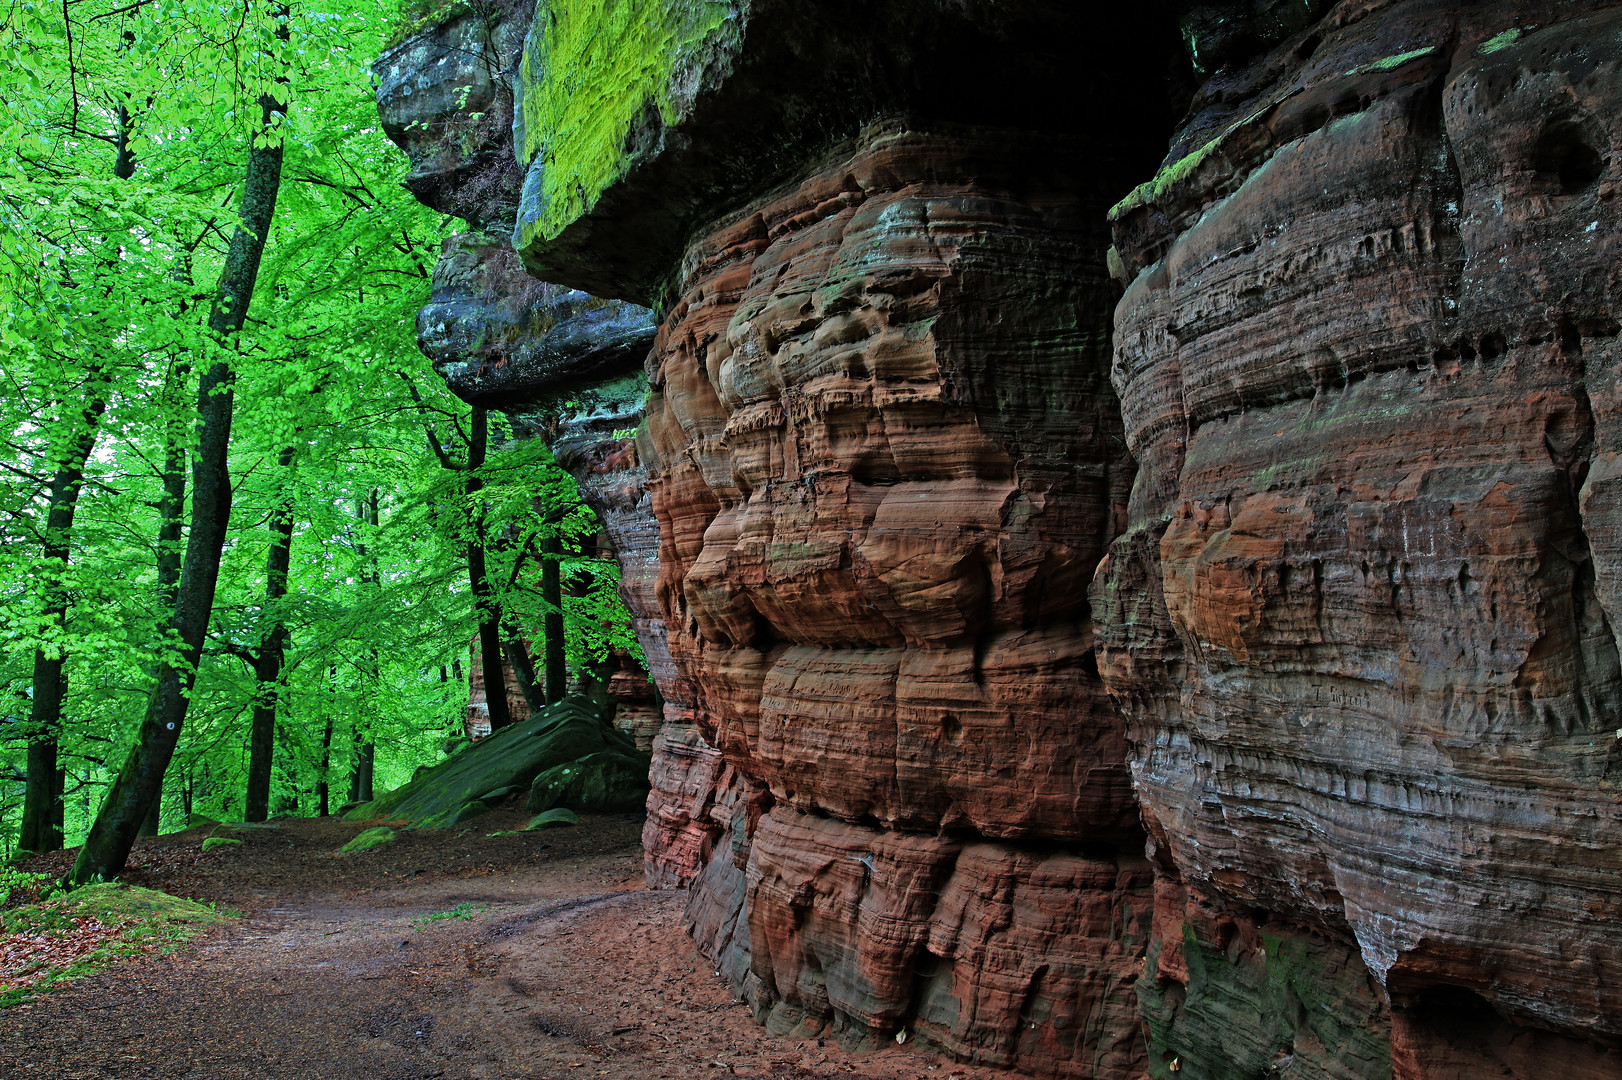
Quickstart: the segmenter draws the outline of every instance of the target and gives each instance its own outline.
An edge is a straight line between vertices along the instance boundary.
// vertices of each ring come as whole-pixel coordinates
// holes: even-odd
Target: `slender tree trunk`
[[[172,626],[179,641],[179,657],[165,656],[137,741],[106,798],[65,882],[75,885],[114,875],[124,868],[130,849],[173,755],[188,710],[190,694],[211,614],[232,497],[227,458],[233,407],[233,372],[224,353],[201,379],[198,404],[201,432],[193,470],[193,498],[191,524]],[[260,141],[251,147],[239,224],[234,232],[208,324],[222,351],[231,348],[244,323],[277,201],[282,163],[282,144]],[[273,114],[287,107],[267,96],[261,99],[263,127],[270,128]]]
[[[64,650],[59,647],[37,649],[34,658],[33,697],[30,715],[31,742],[28,749],[24,808],[18,845],[34,852],[60,849],[64,838],[59,825],[63,786],[57,759],[66,681]],[[72,529],[88,459],[107,403],[107,388],[100,371],[92,371],[88,400],[75,419],[75,428],[69,432],[51,484],[39,585],[45,597],[44,618],[60,630],[65,628],[69,601],[67,574]]]
[[[354,732],[354,763],[350,773],[349,784],[349,803],[363,803],[373,801],[373,775],[375,759],[375,743],[364,739],[358,727]]]
[[[541,590],[545,611],[543,618],[543,660],[546,701],[550,703],[561,700],[567,693],[566,645],[562,604],[563,602],[559,561],[562,551],[561,540],[554,535],[543,540],[541,544]]]
[[[316,787],[318,804],[318,816],[325,817],[330,814],[330,794],[329,773],[331,761],[331,746],[334,729],[332,710],[329,709],[325,722],[321,744],[321,755],[319,777]],[[328,669],[329,682],[335,680],[336,669]]]
[[[186,481],[186,437],[182,426],[172,421],[166,434],[161,478],[163,494],[159,504],[159,527],[156,543],[156,566],[160,605],[165,610],[174,612],[182,564],[184,532],[184,508]],[[188,361],[177,360],[165,376],[164,401],[178,403],[183,397],[193,369]],[[158,836],[161,826],[162,784],[154,790],[149,810],[138,832],[138,836]],[[189,797],[184,808],[189,820],[190,813]],[[167,628],[168,620],[164,620],[163,628]]]
[[[466,489],[473,531],[467,550],[471,590],[479,623],[480,654],[492,733],[511,723],[502,660],[500,614],[486,570],[486,550],[483,513],[474,506],[484,484],[477,471],[485,464],[488,441],[488,426],[486,409],[475,405],[472,410],[472,431],[470,440]]]
[[[59,649],[36,650],[33,677],[33,698],[30,721],[32,734],[27,756],[25,800],[18,846],[35,851],[57,850],[64,842],[63,772],[57,767],[62,707],[67,690],[63,650]],[[92,369],[88,382],[89,398],[79,416],[79,427],[68,436],[66,452],[57,466],[48,507],[42,574],[46,597],[45,620],[65,628],[68,600],[65,581],[71,529],[83,480],[83,473],[105,408],[108,389],[99,369]],[[134,174],[135,162],[127,147],[131,118],[127,108],[119,106],[114,175],[125,180]]]
[[[183,553],[186,474],[186,448],[182,435],[172,432],[166,444],[163,471],[164,493],[160,502],[160,522],[157,540],[157,572],[161,603],[165,609],[172,611],[177,597]],[[184,379],[190,372],[189,365],[181,365],[180,377]]]
[[[373,799],[373,776],[376,752],[375,731],[368,725],[366,741],[363,746],[363,770],[360,787],[360,799],[368,802]],[[380,498],[378,490],[373,488],[363,504],[363,513],[374,535],[380,526]],[[365,556],[367,562],[366,579],[375,589],[380,585],[380,577],[375,554],[366,551]],[[374,688],[380,683],[377,653],[374,648],[369,657],[371,678]]]
[[[268,818],[277,712],[283,689],[281,683],[288,632],[276,607],[286,594],[293,528],[292,485],[288,473],[294,454],[294,447],[284,447],[277,456],[283,486],[269,523],[270,541],[266,571],[265,610],[272,621],[254,653],[252,665],[256,678],[256,691],[251,720],[249,764],[245,805],[245,821],[260,822]]]

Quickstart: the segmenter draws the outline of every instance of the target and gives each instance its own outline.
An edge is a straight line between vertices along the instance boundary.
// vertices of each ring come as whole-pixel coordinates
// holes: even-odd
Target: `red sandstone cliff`
[[[1622,15],[1599,6],[1408,2],[1341,5],[1261,58],[1206,84],[1163,172],[1113,214],[1127,291],[1117,310],[1113,377],[1140,468],[1127,527],[1099,578],[1100,668],[1127,725],[1133,774],[1158,873],[1156,939],[1142,993],[1154,1040],[1198,1075],[1312,1057],[1312,1075],[1594,1077],[1621,1075],[1622,745],[1610,445],[1618,302],[1617,176]],[[1281,978],[1335,991],[1318,1022],[1289,1017]],[[1272,1009],[1233,1010],[1231,985],[1250,983]]]
[[[837,5],[673,0],[579,37],[584,8],[544,2],[516,71],[517,255],[535,274],[658,306],[645,424],[634,442],[584,430],[568,459],[606,518],[665,706],[645,835],[650,883],[691,884],[694,939],[773,1030],[871,1040],[902,1033],[966,1058],[1074,1077],[1600,1080],[1622,1075],[1621,663],[1618,659],[1617,225],[1622,20],[1606,3],[1272,2],[1154,5],[1108,18],[1055,3],[897,4],[855,19]],[[557,87],[586,87],[599,114],[625,106],[623,125],[586,123]],[[1143,144],[1171,140],[1162,171],[1109,209],[1150,171]],[[505,296],[531,292],[500,244]],[[636,54],[647,62],[603,75],[593,56]],[[1193,95],[1180,123],[1158,103]]]
[[[1120,519],[1132,469],[1105,376],[1110,288],[1100,259],[1103,193],[1076,184],[1075,148],[992,133],[870,132],[861,148],[698,240],[650,360],[649,438],[659,456],[648,481],[661,531],[659,598],[675,662],[697,685],[701,727],[748,788],[732,881],[700,881],[695,918],[708,906],[738,905],[750,939],[745,991],[769,1026],[882,1038],[908,1027],[965,1056],[1073,1075],[1131,1076],[1142,1055],[1131,1001],[1151,904],[1120,726],[1094,669],[1085,587]]]

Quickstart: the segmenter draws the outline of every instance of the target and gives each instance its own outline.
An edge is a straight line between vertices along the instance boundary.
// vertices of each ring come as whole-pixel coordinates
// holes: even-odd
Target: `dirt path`
[[[129,962],[0,1015],[0,1078],[212,1080],[417,1080],[750,1077],[779,1079],[839,1076],[980,1080],[1010,1076],[896,1048],[858,1058],[834,1046],[769,1037],[695,956],[678,923],[685,894],[642,890],[638,819],[622,816],[590,817],[575,829],[497,838],[487,833],[519,827],[526,815],[510,810],[480,818],[476,829],[404,834],[397,844],[348,857],[331,854],[361,827],[333,821],[290,820],[245,836],[243,845],[200,854],[203,829],[143,842],[132,859],[131,881],[240,908],[244,918],[172,955]]]

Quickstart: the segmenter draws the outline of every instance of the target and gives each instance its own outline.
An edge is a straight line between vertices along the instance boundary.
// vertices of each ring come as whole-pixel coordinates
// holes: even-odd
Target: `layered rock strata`
[[[623,375],[577,432],[548,432],[615,533],[630,602],[664,702],[645,836],[650,883],[693,885],[687,917],[700,947],[774,1031],[874,1040],[902,1033],[969,1059],[1072,1076],[1609,1079],[1622,1069],[1618,755],[1622,755],[1616,378],[1618,16],[1607,3],[1274,0],[1141,6],[1113,15],[1055,2],[803,6],[772,0],[591,5],[551,0],[510,55],[518,195],[512,248],[481,235],[446,250],[467,295],[539,296],[517,270],[658,308],[645,425],[628,440]],[[521,298],[460,339],[450,291],[442,369],[469,394],[527,401],[526,371],[563,372],[537,347],[509,370],[476,353],[483,340],[516,358],[538,333]],[[615,320],[595,313],[591,340],[614,341]],[[1175,126],[1162,102],[1193,95]]]
[[[716,801],[737,820],[697,885],[691,915],[705,945],[775,1031],[838,1030],[859,1041],[910,1029],[965,1057],[1070,1075],[1129,1076],[1142,1060],[1131,998],[1152,904],[1120,729],[1094,670],[1085,587],[1119,521],[1133,468],[1104,378],[1110,290],[1099,253],[1105,193],[1076,183],[1076,147],[1004,133],[876,130],[802,181],[715,228],[689,248],[682,290],[664,320],[650,363],[649,440],[657,457],[648,482],[661,530],[659,596],[674,662],[697,685],[703,730],[744,784]]]
[[[1622,13],[1607,5],[1409,2],[1339,5],[1262,56],[1217,74],[1199,94],[1163,170],[1113,211],[1117,269],[1129,284],[1117,312],[1113,374],[1138,472],[1127,525],[1098,581],[1100,670],[1127,725],[1132,772],[1158,875],[1155,941],[1141,992],[1153,1075],[1280,1076],[1597,1078],[1622,1073],[1622,685],[1616,638],[1615,397]]]
[[[1153,895],[1124,762],[1126,744],[1097,678],[1085,586],[1121,521],[1133,468],[1106,377],[1109,306],[1103,210],[1134,169],[1119,132],[1100,142],[974,126],[1070,81],[1060,46],[1031,52],[1039,25],[1073,37],[1081,21],[1062,4],[1019,11],[972,3],[930,28],[930,41],[976,47],[983,62],[966,81],[929,50],[888,52],[816,8],[772,4],[667,6],[623,25],[567,4],[542,8],[519,69],[516,142],[529,167],[516,238],[531,271],[667,308],[649,365],[649,418],[633,449],[579,454],[629,516],[645,489],[658,523],[657,568],[631,557],[625,582],[639,616],[650,583],[658,616],[638,623],[645,640],[668,640],[668,669],[650,648],[669,722],[657,741],[647,838],[650,882],[694,884],[689,914],[698,941],[774,1030],[835,1031],[858,1042],[917,1034],[966,1058],[1077,1076],[1135,1076],[1143,1062],[1133,992],[1148,934]],[[640,105],[590,71],[594,57],[643,55],[653,94]],[[454,388],[470,341],[505,335],[440,328],[432,307],[423,314],[425,349],[444,346]],[[441,276],[476,282],[502,276],[481,237],[463,254],[448,248]],[[490,400],[506,400],[537,362],[527,356],[489,383]],[[815,106],[805,111],[756,92],[768,84]],[[856,94],[833,93],[845,74],[858,79]]]

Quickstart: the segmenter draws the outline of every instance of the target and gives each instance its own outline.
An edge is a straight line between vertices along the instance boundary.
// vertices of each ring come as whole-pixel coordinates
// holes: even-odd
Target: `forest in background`
[[[0,508],[0,853],[81,842],[113,790],[133,806],[130,784],[161,779],[158,828],[180,828],[193,813],[227,820],[319,812],[398,784],[461,737],[469,643],[479,630],[558,655],[542,633],[548,611],[563,609],[569,668],[578,670],[614,647],[634,648],[611,561],[595,554],[596,521],[544,447],[451,397],[415,346],[416,311],[427,299],[438,245],[457,223],[420,206],[401,185],[407,161],[382,135],[368,65],[422,14],[394,0],[330,12],[296,5],[178,0],[67,0],[54,4],[12,3],[0,16],[12,90],[0,128]],[[543,594],[541,565],[556,562],[568,595]],[[217,558],[217,585],[199,613],[210,548]]]

